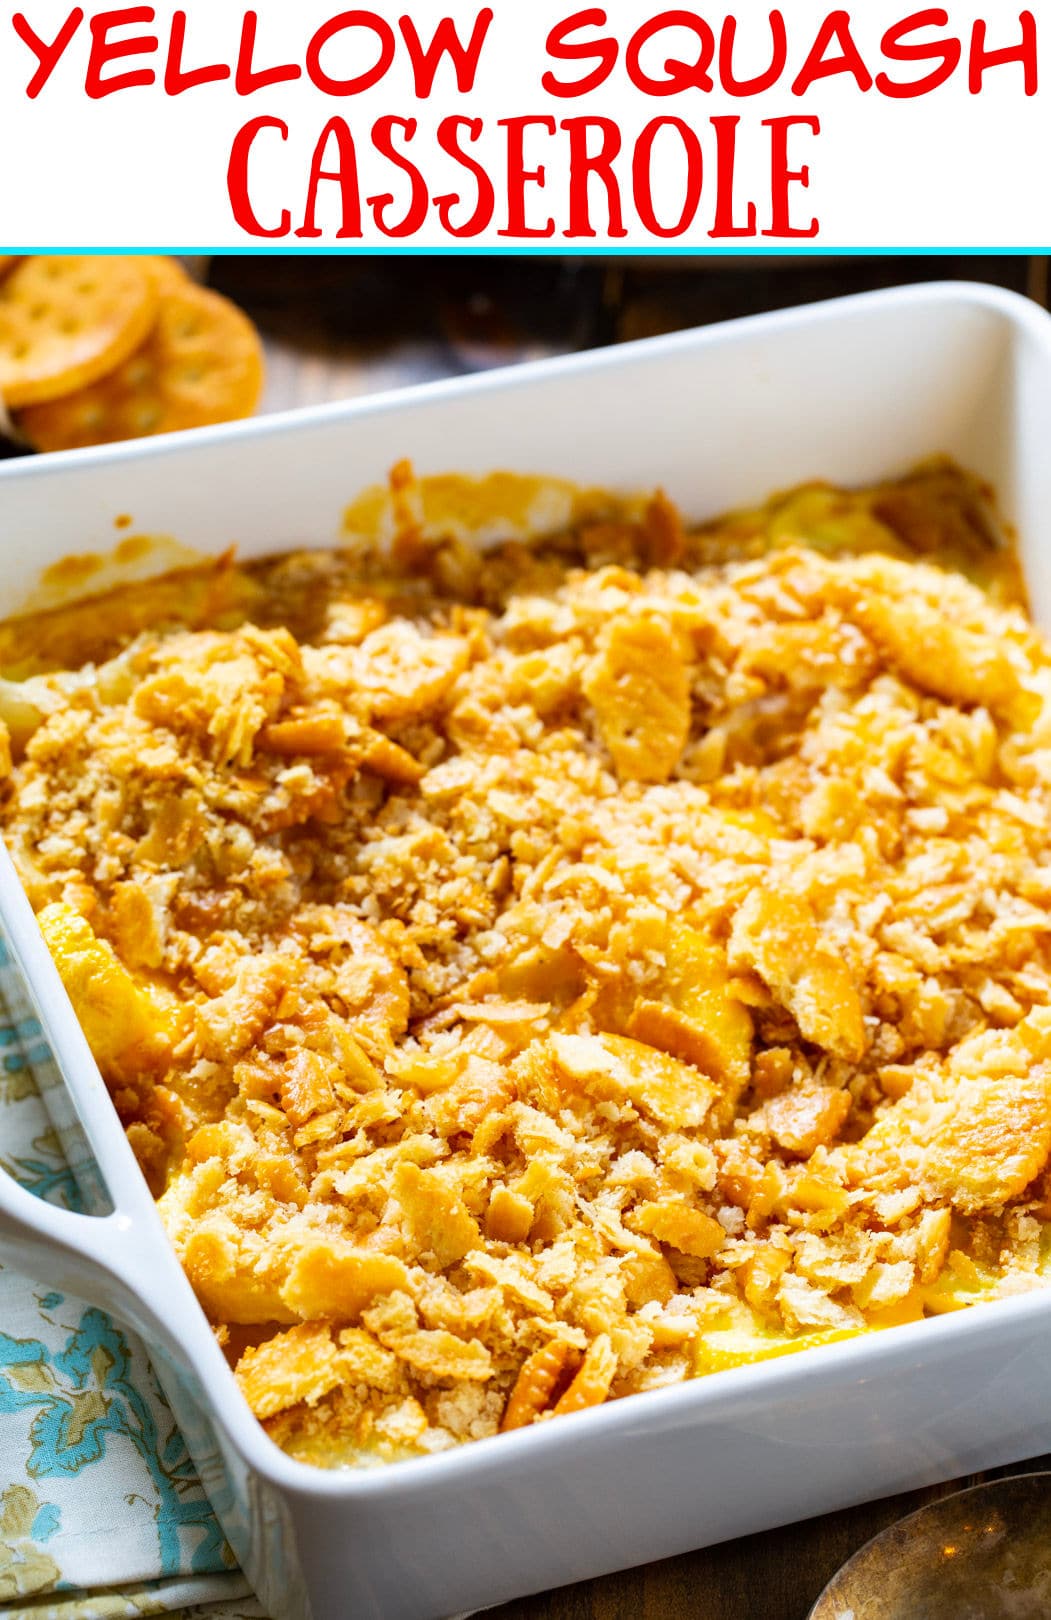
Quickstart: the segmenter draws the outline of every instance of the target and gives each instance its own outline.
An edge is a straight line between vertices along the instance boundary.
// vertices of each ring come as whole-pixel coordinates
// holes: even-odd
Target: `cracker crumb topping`
[[[258,1416],[294,1456],[329,1465],[427,1453],[731,1366],[1018,1291],[1043,1281],[1051,1178],[1051,649],[1025,617],[1013,554],[995,544],[975,481],[939,463],[894,484],[854,493],[813,485],[687,533],[667,501],[616,507],[547,541],[500,543],[484,557],[448,534],[369,554],[303,552],[146,586],[0,630],[0,826],[183,1264]]]

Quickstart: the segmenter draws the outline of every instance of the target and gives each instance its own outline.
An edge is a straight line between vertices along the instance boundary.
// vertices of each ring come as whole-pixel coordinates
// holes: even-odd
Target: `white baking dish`
[[[294,1463],[273,1447],[249,1413],[167,1241],[23,896],[6,861],[0,864],[0,914],[27,972],[116,1208],[104,1219],[74,1215],[42,1204],[0,1175],[0,1247],[4,1256],[104,1306],[145,1335],[207,1487],[242,1564],[274,1620],[442,1616],[1051,1449],[1051,1294],[1034,1294],[710,1378],[436,1456],[363,1472],[326,1474]],[[1051,625],[1051,454],[1051,319],[1020,298],[983,287],[935,285],[867,296],[388,397],[136,445],[12,464],[0,471],[0,614],[18,608],[45,566],[70,553],[109,548],[117,512],[132,513],[136,530],[173,535],[211,553],[236,542],[244,554],[335,541],[347,500],[407,454],[421,472],[509,467],[631,489],[661,484],[695,518],[814,475],[853,483],[896,472],[932,452],[947,452],[991,479],[1019,533],[1036,616]]]

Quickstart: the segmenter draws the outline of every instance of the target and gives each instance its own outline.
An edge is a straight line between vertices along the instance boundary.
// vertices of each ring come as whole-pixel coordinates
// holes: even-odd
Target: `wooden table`
[[[909,281],[951,278],[989,281],[1028,294],[1047,305],[1047,259],[1020,257],[935,257],[832,260],[649,261],[636,259],[382,258],[245,256],[213,259],[207,271],[211,282],[251,312],[266,337],[269,372],[264,411],[344,398],[547,355],[566,352]]]
[[[1035,258],[939,258],[769,262],[759,260],[666,268],[657,261],[467,259],[272,259],[253,257],[213,260],[209,279],[248,308],[264,332],[270,361],[265,410],[343,398],[473,370],[912,280],[948,277],[991,281],[1048,302],[1047,260]],[[841,1563],[879,1530],[923,1503],[991,1475],[969,1477],[516,1602],[493,1611],[494,1620],[801,1620]],[[1051,1467],[1051,1456],[993,1473]]]

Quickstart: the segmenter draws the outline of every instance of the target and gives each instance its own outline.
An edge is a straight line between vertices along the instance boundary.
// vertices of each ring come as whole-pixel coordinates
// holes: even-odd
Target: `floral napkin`
[[[7,1620],[124,1620],[125,1616],[175,1614],[219,1620],[245,1620],[262,1615],[233,1559],[140,1342],[87,1302],[52,1291],[4,1265],[0,1236],[0,1611]],[[85,1207],[85,1176],[76,1176],[40,1094],[62,1083],[0,938],[0,1166],[40,1196],[74,1209]]]

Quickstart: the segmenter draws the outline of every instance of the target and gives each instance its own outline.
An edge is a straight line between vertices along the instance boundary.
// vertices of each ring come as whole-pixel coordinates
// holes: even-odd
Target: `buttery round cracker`
[[[0,254],[0,276],[1,278],[4,274],[15,261],[15,255],[6,255]]]
[[[0,280],[0,395],[9,408],[44,402],[83,387],[118,365],[139,346],[154,321],[159,295],[153,278],[134,258],[122,256],[72,257],[40,256],[25,259]]]
[[[257,405],[263,385],[263,354],[259,336],[249,319],[228,299],[186,280],[162,289],[156,323],[143,345],[112,372],[74,394],[21,411],[17,424],[28,441],[42,451],[69,449],[208,425],[250,415]]]
[[[141,255],[138,259],[139,264],[151,275],[160,294],[190,284],[190,278],[181,264],[174,258],[167,256]]]

